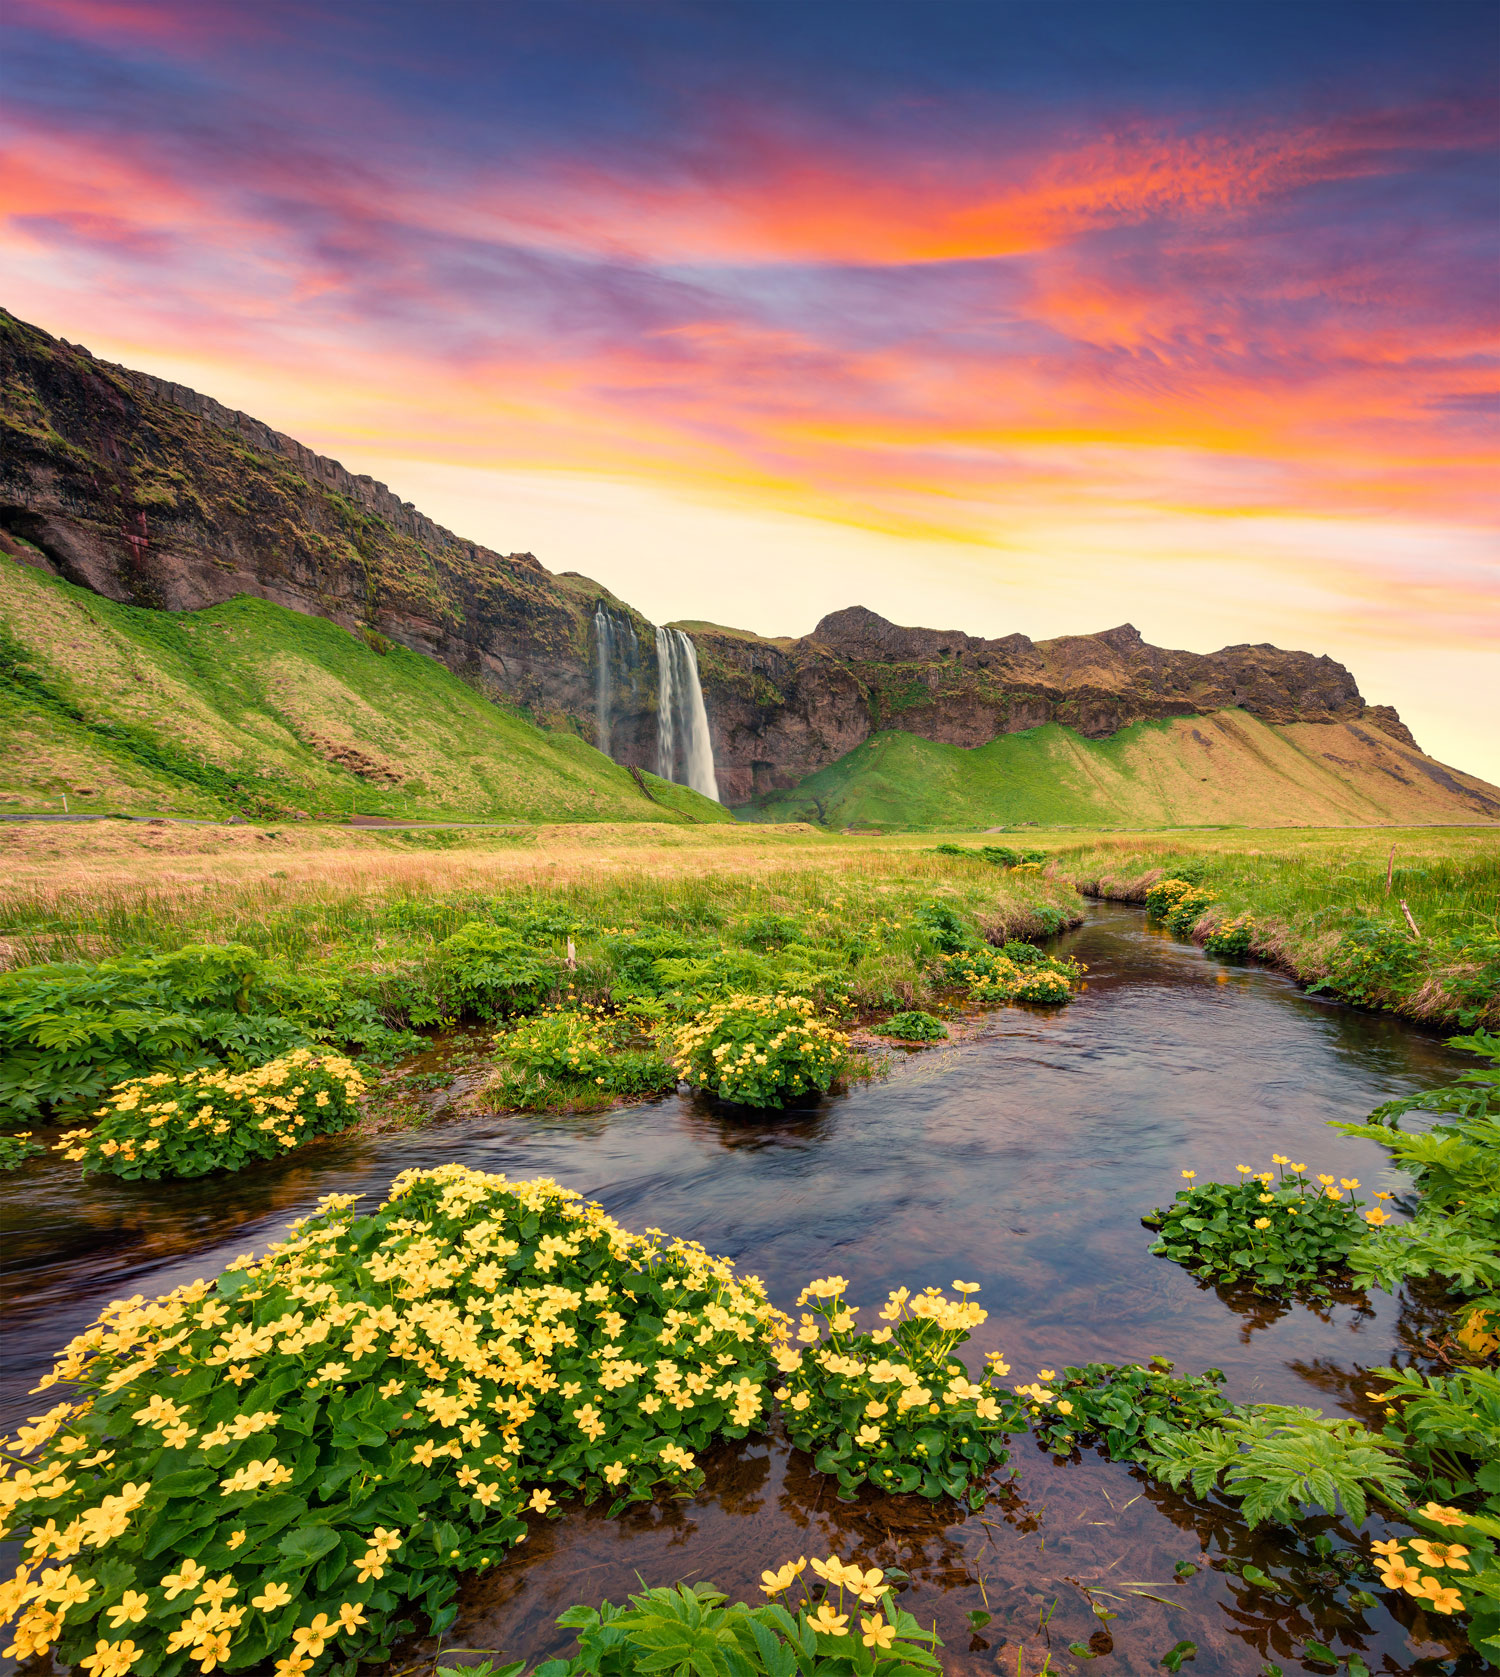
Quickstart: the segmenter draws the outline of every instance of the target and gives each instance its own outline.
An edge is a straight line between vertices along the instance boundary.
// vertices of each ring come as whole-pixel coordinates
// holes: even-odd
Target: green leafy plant
[[[942,1021],[930,1014],[920,1010],[907,1010],[893,1015],[879,1028],[880,1034],[903,1041],[928,1042],[948,1039],[949,1031]]]
[[[716,1003],[668,1035],[670,1062],[683,1079],[728,1101],[756,1107],[783,1107],[794,1100],[827,1090],[848,1062],[847,1038],[819,1017],[813,1001],[796,995],[740,996]]]
[[[98,1110],[93,1128],[66,1131],[54,1149],[82,1165],[84,1175],[95,1170],[133,1180],[200,1176],[216,1170],[238,1170],[252,1162],[277,1157],[316,1136],[346,1129],[358,1117],[357,1104],[367,1088],[363,1076],[347,1058],[299,1049],[250,1071],[235,1073],[221,1069],[157,1073],[118,1085]]]
[[[495,1039],[501,1064],[489,1087],[491,1094],[521,1108],[601,1103],[619,1096],[658,1093],[676,1086],[677,1074],[656,1050],[628,1047],[635,1025],[627,1016],[587,1007],[556,1007],[526,1019]]]
[[[1156,1439],[1145,1465],[1152,1474],[1178,1489],[1187,1482],[1198,1497],[1216,1489],[1239,1504],[1251,1527],[1269,1520],[1287,1524],[1304,1517],[1311,1506],[1336,1513],[1340,1501],[1357,1525],[1364,1522],[1369,1494],[1399,1507],[1414,1476],[1391,1445],[1348,1417],[1326,1417],[1316,1410],[1278,1405],[1258,1405],[1228,1414],[1215,1423]]]
[[[1482,1031],[1470,1036],[1450,1038],[1450,1045],[1480,1055],[1488,1064],[1460,1074],[1457,1080],[1416,1097],[1402,1097],[1379,1106],[1364,1124],[1333,1123],[1343,1133],[1377,1141],[1389,1149],[1395,1163],[1412,1175],[1419,1199],[1415,1215],[1409,1223],[1378,1227],[1371,1238],[1351,1254],[1350,1263],[1358,1275],[1392,1291],[1405,1277],[1439,1275],[1466,1304],[1460,1335],[1478,1351],[1500,1349],[1500,1119],[1500,1036]],[[1425,1133],[1402,1130],[1401,1115],[1414,1109],[1442,1115]]]
[[[1210,930],[1204,941],[1204,948],[1209,953],[1225,956],[1241,956],[1249,952],[1257,933],[1256,921],[1245,913],[1232,919],[1221,921]]]
[[[1179,1263],[1201,1278],[1217,1282],[1248,1281],[1255,1289],[1269,1291],[1300,1287],[1312,1292],[1327,1292],[1322,1278],[1347,1265],[1355,1248],[1368,1236],[1368,1218],[1381,1222],[1386,1215],[1380,1207],[1361,1215],[1357,1179],[1321,1175],[1314,1181],[1282,1155],[1273,1155],[1276,1172],[1253,1173],[1248,1166],[1239,1166],[1239,1182],[1210,1182],[1181,1189],[1170,1206],[1154,1210],[1141,1221],[1161,1234],[1149,1250]]]
[[[950,953],[966,948],[977,941],[973,927],[965,921],[950,904],[934,901],[919,906],[914,916],[914,923],[937,950]]]
[[[579,1653],[569,1660],[550,1660],[537,1668],[536,1677],[634,1677],[634,1673],[661,1672],[676,1677],[921,1677],[942,1672],[934,1651],[941,1641],[897,1604],[882,1571],[831,1557],[810,1563],[816,1577],[828,1582],[808,1588],[806,1558],[763,1574],[762,1590],[774,1599],[758,1607],[732,1602],[710,1583],[646,1589],[622,1604],[570,1608],[556,1623],[578,1631]],[[795,1606],[776,1600],[799,1584],[803,1597]]]
[[[1215,900],[1212,892],[1201,887],[1193,881],[1180,877],[1170,877],[1152,886],[1145,896],[1145,908],[1149,917],[1160,921],[1176,935],[1186,936],[1204,912]]]
[[[1500,1518],[1491,1512],[1468,1511],[1429,1500],[1420,1508],[1407,1509],[1401,1519],[1425,1534],[1417,1538],[1384,1540],[1374,1543],[1375,1561],[1384,1588],[1414,1597],[1426,1609],[1442,1615],[1462,1615],[1467,1620],[1466,1629],[1472,1647],[1493,1663],[1500,1654]]]
[[[1008,1457],[1007,1436],[1026,1427],[1021,1402],[997,1383],[1010,1370],[996,1354],[979,1380],[971,1380],[956,1352],[988,1314],[968,1298],[978,1285],[955,1282],[960,1298],[950,1299],[933,1287],[913,1297],[905,1287],[892,1292],[878,1313],[887,1326],[859,1333],[842,1276],[812,1282],[799,1298],[801,1351],[787,1344],[774,1353],[784,1381],[776,1393],[792,1444],[814,1456],[818,1470],[836,1476],[842,1497],[852,1497],[864,1482],[888,1491],[984,1500],[976,1481]]]
[[[1217,1421],[1232,1408],[1220,1394],[1226,1376],[1214,1368],[1196,1376],[1176,1376],[1171,1361],[1157,1356],[1147,1364],[1095,1363],[1066,1367],[1048,1379],[1031,1424],[1034,1435],[1050,1450],[1063,1455],[1082,1443],[1097,1442],[1111,1460],[1143,1461],[1150,1457],[1155,1442]]]
[[[29,1157],[38,1155],[45,1151],[41,1144],[31,1140],[31,1132],[24,1131],[9,1135],[0,1135],[0,1171],[16,1170]]]
[[[742,1437],[762,1414],[770,1308],[759,1285],[691,1243],[636,1236],[552,1181],[517,1182],[454,1165],[402,1174],[373,1215],[355,1215],[352,1196],[331,1196],[278,1247],[156,1301],[119,1301],[66,1349],[42,1386],[67,1385],[69,1397],[5,1444],[13,1469],[0,1483],[0,1515],[32,1532],[0,1603],[21,1658],[48,1653],[97,1677],[253,1667],[276,1655],[279,1677],[358,1658],[385,1659],[396,1636],[451,1624],[460,1573],[489,1565],[562,1497],[647,1500],[658,1482],[689,1490],[702,1483],[696,1455],[722,1437]]]
[[[1445,1502],[1474,1499],[1483,1511],[1500,1517],[1500,1373],[1488,1368],[1460,1369],[1446,1375],[1384,1367],[1372,1370],[1370,1378],[1383,1388],[1370,1394],[1385,1406],[1385,1437],[1399,1446],[1406,1461],[1420,1477],[1415,1495]]]
[[[488,1019],[532,1011],[557,986],[557,964],[529,947],[513,929],[483,921],[473,921],[461,927],[438,945],[436,954],[440,981],[457,1009]]]

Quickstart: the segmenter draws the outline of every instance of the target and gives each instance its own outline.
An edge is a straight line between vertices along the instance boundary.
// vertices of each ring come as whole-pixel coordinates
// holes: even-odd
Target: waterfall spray
[[[601,752],[609,756],[611,747],[612,675],[612,660],[614,637],[612,620],[601,603],[596,609],[593,619],[596,655],[595,690],[596,726],[596,745]]]
[[[676,782],[679,735],[683,768],[681,782],[718,802],[719,796],[709,728],[694,644],[683,630],[658,627],[655,632],[659,674],[658,725],[658,775]]]

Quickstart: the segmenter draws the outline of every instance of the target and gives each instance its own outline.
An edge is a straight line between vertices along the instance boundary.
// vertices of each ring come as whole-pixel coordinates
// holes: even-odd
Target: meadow
[[[1432,1287],[1439,1358],[1378,1369],[1380,1421],[1223,1399],[1214,1371],[1181,1376],[1161,1360],[1073,1365],[1015,1382],[998,1353],[971,1367],[963,1348],[984,1319],[969,1284],[891,1292],[872,1323],[858,1324],[844,1276],[809,1277],[792,1316],[725,1261],[654,1229],[636,1235],[550,1182],[512,1182],[456,1163],[404,1174],[373,1213],[333,1194],[269,1251],[159,1300],[115,1305],[58,1357],[59,1402],[11,1439],[1,1501],[30,1536],[1,1604],[21,1656],[50,1653],[99,1677],[276,1666],[277,1677],[353,1670],[452,1624],[459,1578],[488,1570],[540,1520],[694,1494],[715,1448],[776,1428],[845,1501],[880,1494],[980,1510],[1018,1435],[1068,1458],[1084,1443],[1150,1479],[1289,1531],[1357,1606],[1377,1586],[1500,1653],[1500,1380],[1500,1182],[1496,1182],[1496,900],[1500,855],[1490,832],[834,835],[805,827],[560,826],[502,833],[109,825],[7,831],[0,1008],[8,1125],[69,1159],[126,1181],[247,1170],[400,1105],[392,1091],[434,1035],[466,1028],[486,1078],[478,1109],[589,1112],[689,1085],[730,1112],[777,1115],[871,1075],[870,1042],[938,1042],[951,1024],[995,1006],[1065,1007],[1087,976],[1047,942],[1083,914],[1083,894],[1141,902],[1162,934],[1200,941],[1227,963],[1259,955],[1360,1005],[1467,1028],[1475,1071],[1426,1097],[1428,1132],[1403,1131],[1401,1101],[1356,1132],[1387,1147],[1409,1186],[1374,1196],[1292,1161],[1234,1182],[1188,1182],[1167,1207],[1141,1206],[1167,1262],[1288,1303],[1350,1288]],[[934,1668],[933,1638],[899,1602],[900,1577],[835,1555],[806,1564],[767,1555],[760,1607],[727,1602],[704,1584],[565,1614],[583,1646],[568,1670],[685,1667],[728,1677],[865,1677]],[[1334,1518],[1359,1531],[1377,1514],[1396,1535],[1331,1547]],[[1176,1670],[1196,1646],[1183,1640],[1161,1660]]]

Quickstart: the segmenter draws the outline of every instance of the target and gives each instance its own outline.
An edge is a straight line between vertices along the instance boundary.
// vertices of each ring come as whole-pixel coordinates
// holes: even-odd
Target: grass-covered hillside
[[[833,826],[938,829],[1030,824],[1102,827],[1338,825],[1500,820],[1500,788],[1452,770],[1359,722],[1264,724],[1241,711],[1134,724],[1103,740],[1090,740],[1056,723],[1000,737],[971,749],[894,731],[880,733],[790,791],[774,794],[742,813],[773,821],[810,820]]]
[[[627,771],[572,735],[546,732],[480,696],[443,665],[375,635],[358,636],[330,622],[245,595],[202,611],[177,614],[124,606],[7,559],[0,568],[0,808],[71,811],[226,816],[236,811],[267,816],[381,814],[398,817],[555,821],[723,821],[728,813],[700,795],[646,775],[649,798]]]

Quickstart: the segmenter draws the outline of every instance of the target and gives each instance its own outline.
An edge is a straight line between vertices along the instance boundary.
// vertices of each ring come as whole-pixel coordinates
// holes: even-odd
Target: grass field
[[[546,731],[485,699],[443,665],[377,636],[367,640],[330,622],[245,595],[204,611],[176,614],[122,606],[6,559],[0,570],[0,808],[77,811],[163,813],[198,816],[380,813],[405,818],[475,818],[506,821],[729,821],[722,807],[686,789],[646,775],[654,803],[626,772],[572,733]]]
[[[1003,736],[971,749],[893,731],[881,732],[788,792],[773,794],[745,813],[776,821],[813,820],[832,826],[941,830],[1002,824],[1072,825],[1108,828],[1235,825],[1357,825],[1362,823],[1495,820],[1500,817],[1500,789],[1446,768],[1365,725],[1344,723],[1266,724],[1240,710],[1133,725],[1103,740],[1089,740],[1056,723]]]

